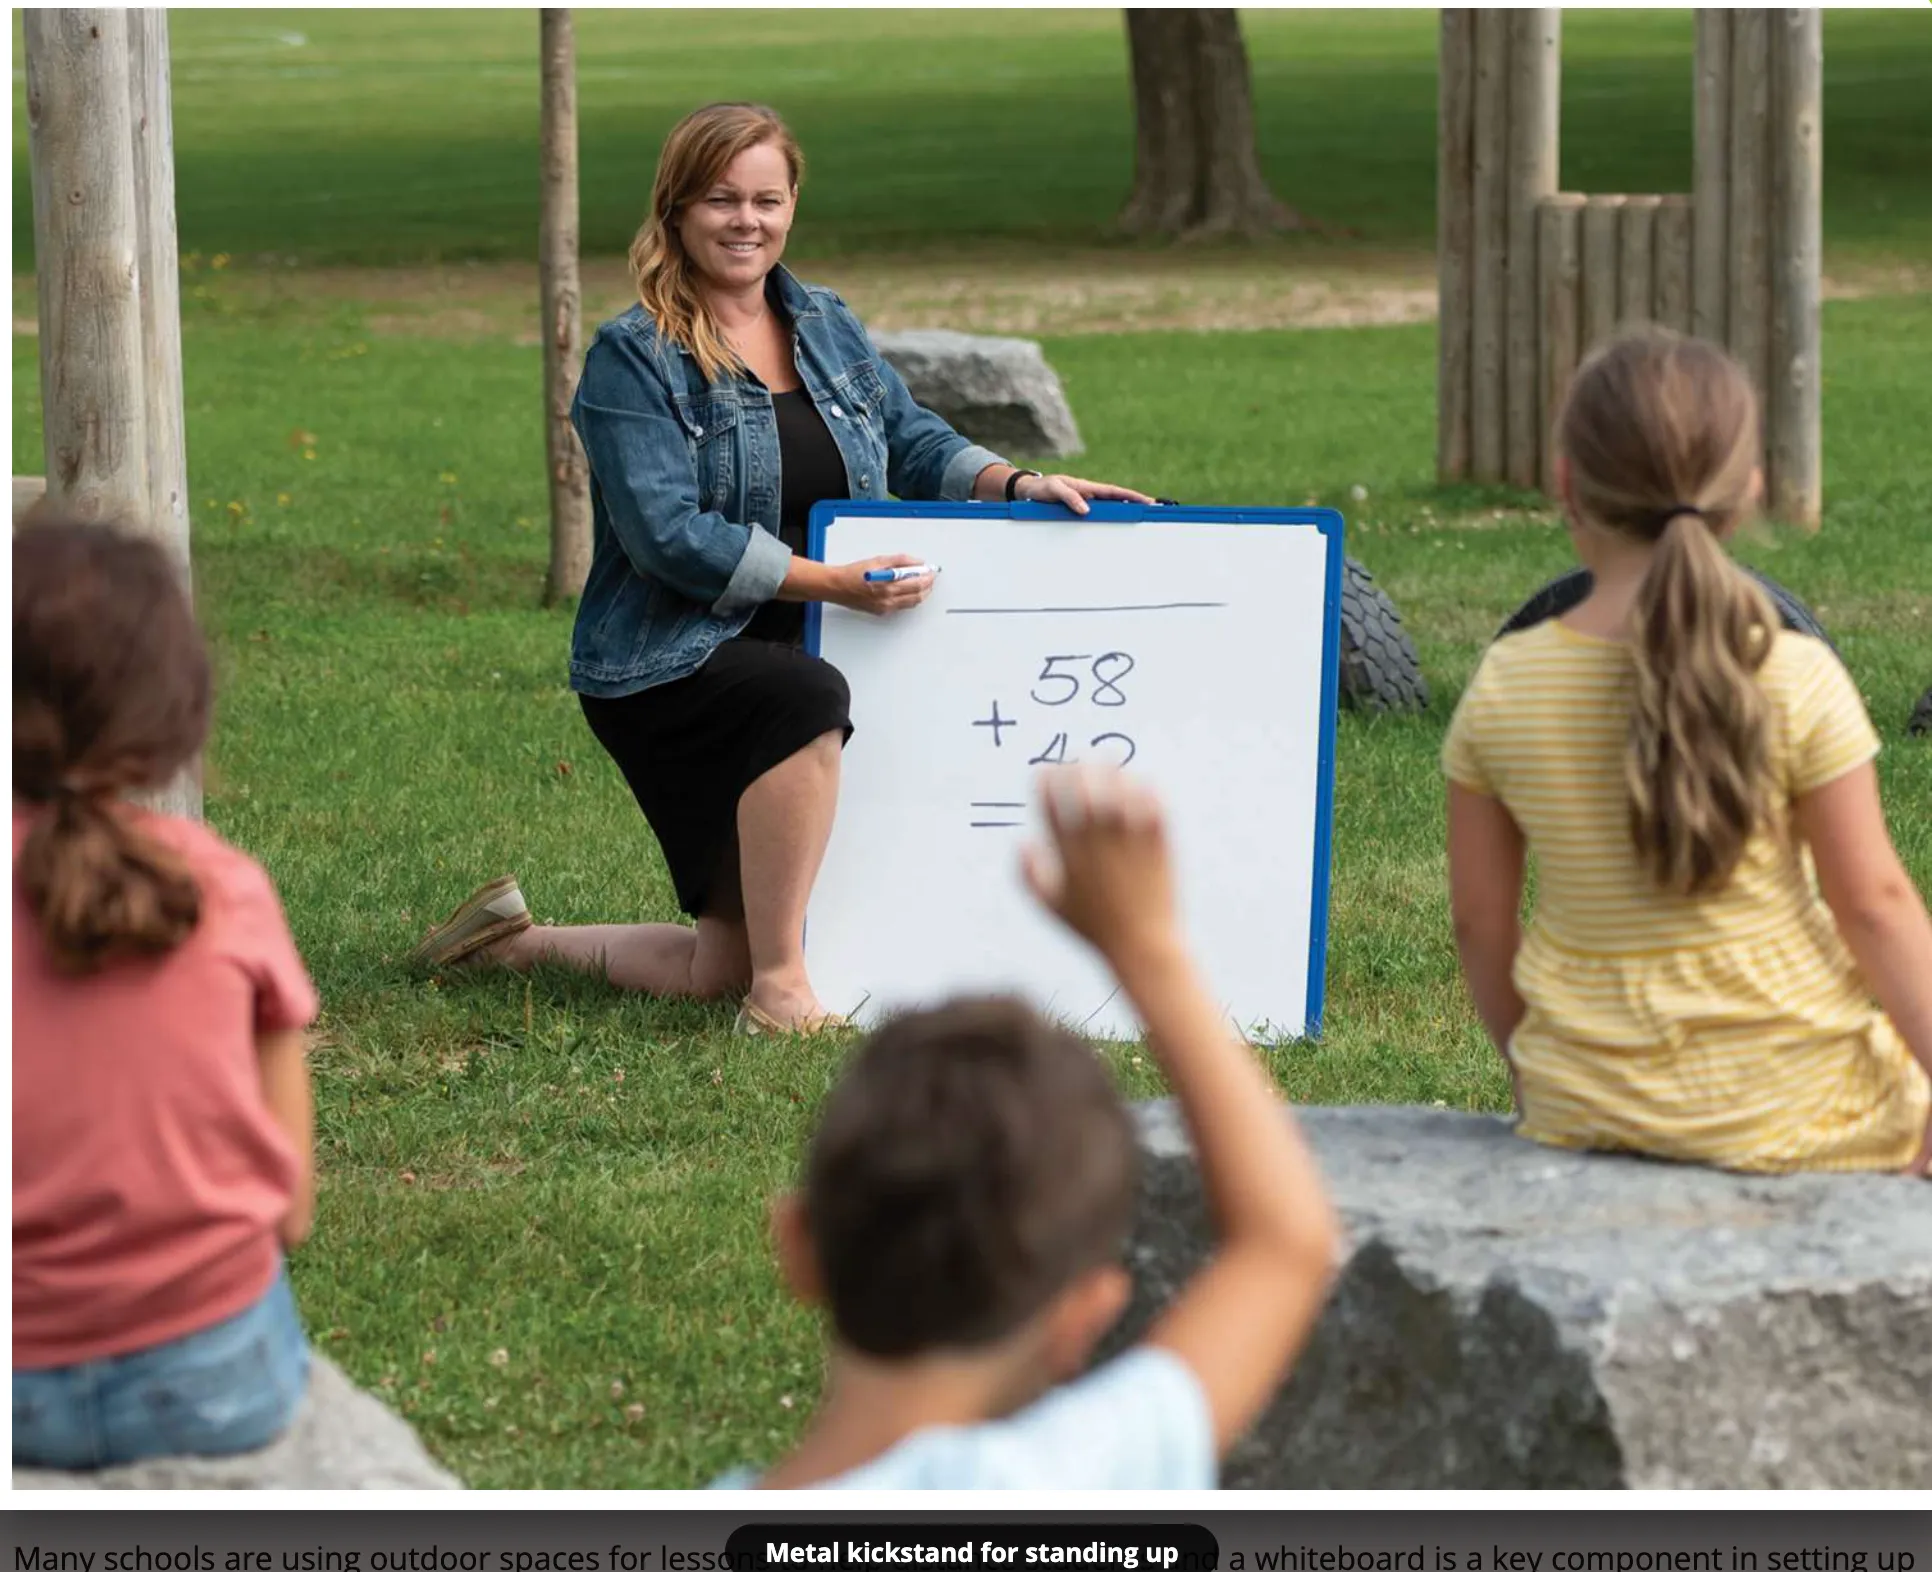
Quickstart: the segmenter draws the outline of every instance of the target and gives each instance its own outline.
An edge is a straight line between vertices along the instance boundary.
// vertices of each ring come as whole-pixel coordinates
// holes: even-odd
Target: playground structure
[[[1438,479],[1554,489],[1550,431],[1573,372],[1586,353],[1625,324],[1650,320],[1726,346],[1748,369],[1763,401],[1768,506],[1780,518],[1815,527],[1822,506],[1819,356],[1822,30],[1817,9],[1696,12],[1693,191],[1666,195],[1580,195],[1559,190],[1560,9],[1443,11],[1441,19],[1438,162],[1438,265],[1440,292]]]
[[[1773,513],[1812,526],[1820,515],[1821,20],[1818,10],[1697,11],[1693,191],[1687,195],[1587,196],[1559,192],[1560,9],[1442,11],[1438,151],[1439,479],[1553,487],[1549,428],[1578,360],[1621,322],[1650,319],[1728,345],[1764,394],[1767,491]],[[163,539],[190,575],[167,17],[164,9],[26,10],[23,14],[46,475],[14,477],[15,520],[43,499],[79,517],[140,519]],[[568,10],[542,11],[543,151],[539,263],[553,544],[546,599],[574,595],[586,561],[587,474],[566,417],[583,347],[577,265],[575,50]],[[1359,641],[1368,665],[1348,683],[1370,707],[1415,708],[1428,702],[1411,647],[1387,598],[1350,582],[1374,626]],[[156,800],[167,810],[198,816],[201,794],[191,771]],[[1913,720],[1932,730],[1932,689]]]

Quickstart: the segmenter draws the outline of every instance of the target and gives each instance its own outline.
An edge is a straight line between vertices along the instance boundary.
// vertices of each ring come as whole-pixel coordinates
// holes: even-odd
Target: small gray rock
[[[1064,456],[1083,452],[1082,442],[1060,383],[1036,342],[1024,339],[971,335],[950,330],[930,329],[873,335],[876,347],[904,379],[915,400],[939,414],[965,436],[995,450],[1030,456]]]
[[[14,1468],[13,1490],[66,1489],[169,1489],[458,1490],[463,1485],[430,1457],[408,1423],[376,1398],[354,1386],[337,1366],[318,1353],[314,1354],[309,1392],[289,1430],[258,1452],[215,1458],[158,1458],[86,1474]]]
[[[1271,1408],[1226,1463],[1225,1484],[1273,1488],[1922,1488],[1932,1477],[1932,1183],[1893,1175],[1750,1177],[1620,1156],[1563,1153],[1516,1138],[1505,1120],[1412,1107],[1310,1108],[1299,1113],[1346,1224],[1348,1257],[1315,1335]],[[1176,1109],[1159,1102],[1137,1110],[1146,1162],[1142,1208],[1130,1249],[1136,1301],[1113,1346],[1136,1334],[1204,1259],[1210,1238],[1196,1166]]]

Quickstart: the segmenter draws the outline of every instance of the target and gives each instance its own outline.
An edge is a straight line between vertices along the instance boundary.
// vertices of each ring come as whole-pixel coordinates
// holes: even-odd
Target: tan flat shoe
[[[769,1036],[813,1036],[852,1030],[854,1025],[847,1017],[831,1013],[824,1013],[797,1024],[787,1024],[756,1006],[747,999],[741,1008],[733,1027],[734,1035],[750,1037]]]
[[[503,939],[532,926],[533,921],[514,875],[505,875],[478,888],[441,924],[436,926],[409,954],[408,961],[413,968],[435,971],[454,966]]]

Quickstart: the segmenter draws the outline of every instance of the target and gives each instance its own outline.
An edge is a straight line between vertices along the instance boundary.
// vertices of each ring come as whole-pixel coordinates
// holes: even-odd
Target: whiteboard
[[[1318,1034],[1325,950],[1342,546],[1340,516],[1329,509],[1236,510],[1097,504],[1085,521],[1056,506],[826,502],[812,512],[810,555],[834,564],[901,552],[941,567],[932,596],[916,610],[881,619],[823,604],[809,608],[807,646],[841,669],[850,684],[855,735],[845,752],[838,816],[807,914],[806,959],[822,1003],[867,1025],[894,1011],[969,993],[1016,992],[1087,1036],[1137,1038],[1142,1027],[1093,953],[1035,906],[1018,873],[1021,845],[1039,837],[1036,773],[1057,763],[1119,763],[1153,786],[1166,805],[1183,918],[1210,983],[1237,1028],[1259,1038]]]

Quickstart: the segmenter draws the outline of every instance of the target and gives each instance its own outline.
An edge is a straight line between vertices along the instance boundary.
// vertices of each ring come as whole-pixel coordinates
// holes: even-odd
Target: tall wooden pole
[[[551,522],[549,566],[545,589],[546,605],[577,597],[583,589],[590,562],[591,530],[587,463],[570,420],[570,408],[580,374],[583,345],[579,261],[579,191],[574,33],[570,9],[542,9],[541,16],[542,98],[541,130],[542,176],[539,258],[545,416]]]
[[[1770,131],[1772,112],[1771,13],[1764,9],[1741,9],[1733,12],[1729,183],[1730,206],[1728,252],[1729,349],[1749,373],[1761,400],[1769,385],[1771,280],[1770,185]]]
[[[1444,8],[1440,17],[1438,131],[1437,250],[1439,291],[1438,400],[1438,479],[1445,482],[1466,480],[1471,468],[1471,336],[1473,253],[1474,63],[1476,12],[1468,8]]]
[[[1695,13],[1692,312],[1693,334],[1721,347],[1729,342],[1731,125],[1733,12],[1706,8]]]
[[[1505,473],[1510,484],[1526,489],[1538,485],[1544,422],[1540,396],[1542,362],[1539,341],[1538,204],[1557,190],[1560,71],[1560,9],[1536,8],[1509,12],[1506,240]]]
[[[48,504],[85,519],[145,520],[149,506],[142,313],[127,19],[125,10],[28,10],[22,12],[39,300],[39,345]]]
[[[1822,23],[1819,9],[1771,11],[1777,131],[1772,154],[1773,321],[1768,415],[1771,507],[1779,516],[1803,526],[1817,526],[1821,514],[1822,480],[1820,331],[1821,243]]]
[[[143,349],[148,501],[144,520],[176,557],[184,589],[193,597],[190,551],[190,510],[185,455],[185,428],[168,22],[165,7],[127,10],[133,159]],[[195,759],[168,785],[141,797],[155,811],[198,819],[204,814],[200,757]]]
[[[23,16],[40,317],[39,336],[48,501],[79,518],[144,529],[167,547],[190,588],[189,512],[187,500],[171,118],[165,10],[31,10]],[[198,760],[162,788],[139,794],[141,802],[161,812],[199,818],[203,809]]]
[[[1507,275],[1508,229],[1508,13],[1490,7],[1476,11],[1472,181],[1474,262],[1471,292],[1471,477],[1478,482],[1499,483],[1506,478],[1506,366],[1509,299]]]
[[[143,348],[148,496],[147,521],[176,553],[186,580],[189,554],[189,512],[185,456],[185,433],[168,27],[166,9],[157,7],[127,10],[132,116],[133,160]]]

